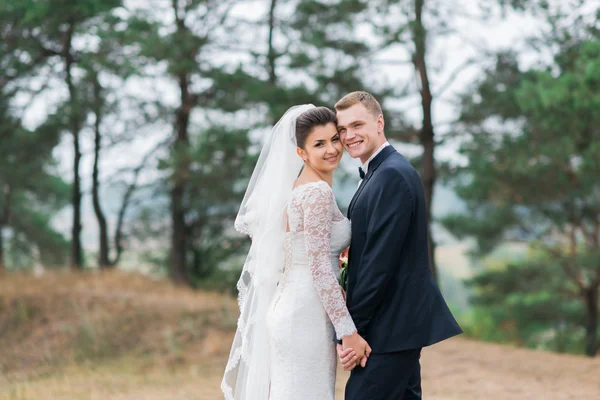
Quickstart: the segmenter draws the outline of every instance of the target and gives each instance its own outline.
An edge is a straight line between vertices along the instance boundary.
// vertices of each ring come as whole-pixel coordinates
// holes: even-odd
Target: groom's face
[[[364,164],[374,152],[385,142],[385,138],[383,134],[383,115],[375,116],[360,103],[358,103],[344,110],[337,111],[338,127],[338,131],[343,145],[351,157],[360,159]]]

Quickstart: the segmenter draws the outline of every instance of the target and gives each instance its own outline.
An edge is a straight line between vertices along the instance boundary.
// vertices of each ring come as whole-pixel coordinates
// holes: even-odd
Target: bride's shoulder
[[[325,198],[333,198],[333,192],[331,188],[327,182],[322,180],[308,181],[304,181],[298,180],[294,183],[294,187],[292,193],[292,197],[303,200]]]
[[[303,180],[299,179],[294,182],[293,192],[306,191],[325,191],[327,192],[332,191],[331,188],[327,182],[323,180]]]

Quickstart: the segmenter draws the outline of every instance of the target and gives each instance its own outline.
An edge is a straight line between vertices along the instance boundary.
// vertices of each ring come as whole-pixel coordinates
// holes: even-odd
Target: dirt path
[[[522,399],[556,400],[561,399],[600,400],[600,359],[591,360],[583,357],[550,354],[460,339],[453,339],[424,350],[422,360],[424,398],[428,400],[491,400]],[[82,367],[67,370],[62,375],[6,386],[0,384],[0,400],[56,400],[223,400],[219,387],[224,361],[223,357],[212,357],[193,365],[169,366],[160,366],[147,359],[145,363],[133,360],[89,368]],[[339,371],[336,400],[342,400],[347,373]]]
[[[568,355],[559,355],[515,348],[457,338],[425,349],[422,356],[422,370],[424,398],[428,400],[476,400],[537,399],[542,400],[585,399],[600,400],[600,360]],[[213,382],[206,382],[213,387],[199,399],[206,400],[222,399],[216,385],[221,376],[215,376]],[[343,399],[343,388],[348,376],[343,370],[338,373],[337,400]]]
[[[546,353],[460,339],[453,339],[425,350],[423,354],[423,389],[429,400],[474,399],[498,400],[503,399],[538,399],[542,400],[567,399],[600,399],[600,359],[590,359],[582,357]]]
[[[428,400],[495,400],[518,399],[561,400],[565,399],[590,400],[600,400],[600,359],[590,359],[575,356],[551,354],[462,339],[453,339],[424,350],[422,360],[424,398]],[[0,383],[0,400],[223,400],[219,387],[225,359],[221,356],[200,360],[196,363],[179,365],[157,365],[156,361],[135,359],[102,365],[84,366],[69,368],[59,375],[35,379],[26,382]],[[336,400],[343,400],[343,390],[348,374],[339,370]]]

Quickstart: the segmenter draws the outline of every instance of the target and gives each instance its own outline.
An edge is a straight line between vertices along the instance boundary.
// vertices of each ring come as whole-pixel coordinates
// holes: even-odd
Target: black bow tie
[[[363,178],[364,180],[365,174],[363,170],[362,167],[360,167],[358,168],[361,181]]]

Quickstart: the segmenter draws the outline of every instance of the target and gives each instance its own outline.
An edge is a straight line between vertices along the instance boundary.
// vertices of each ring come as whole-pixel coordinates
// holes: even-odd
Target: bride
[[[329,108],[301,105],[289,109],[271,131],[263,147],[235,222],[235,229],[252,237],[252,243],[238,283],[240,315],[237,329],[221,386],[226,400],[279,400],[334,399],[335,376],[337,359],[334,338],[341,339],[345,351],[341,355],[344,364],[350,361],[364,366],[371,350],[366,341],[358,334],[346,306],[338,280],[338,259],[340,252],[350,244],[350,224],[337,207],[331,187],[334,171],[338,166],[343,150],[336,127],[336,116]]]

